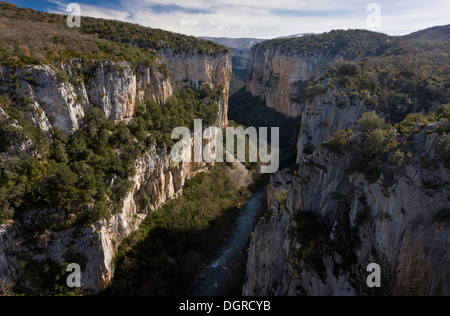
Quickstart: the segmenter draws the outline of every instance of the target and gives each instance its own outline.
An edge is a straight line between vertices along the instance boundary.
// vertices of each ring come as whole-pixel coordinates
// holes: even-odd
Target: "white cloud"
[[[450,0],[431,0],[427,1],[409,0],[396,1],[388,0],[370,0],[366,1],[354,0],[238,0],[138,0],[131,2],[122,0],[119,8],[107,8],[91,5],[82,5],[82,11],[83,15],[122,20],[148,26],[196,36],[253,37],[268,38],[299,33],[318,33],[328,31],[333,29],[368,28],[366,21],[369,14],[366,10],[368,3],[375,2],[381,5],[381,27],[377,31],[395,35],[405,34],[436,25],[449,24]],[[154,10],[155,5],[167,10]]]
[[[126,21],[129,17],[129,11],[103,7],[95,5],[80,4],[81,8],[81,16],[87,16],[100,18],[117,20]],[[56,0],[49,0],[48,2],[52,3],[57,5],[57,9],[54,13],[62,13],[67,14],[66,9],[69,2],[63,2]],[[73,2],[75,1],[70,1]]]
[[[179,21],[179,25],[183,27],[199,26],[199,22],[197,21],[189,21],[184,19],[180,19]]]

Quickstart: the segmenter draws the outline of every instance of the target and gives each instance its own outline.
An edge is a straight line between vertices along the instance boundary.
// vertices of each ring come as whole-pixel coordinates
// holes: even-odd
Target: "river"
[[[263,198],[266,193],[266,188],[259,191],[246,201],[246,205],[243,208],[241,213],[237,219],[236,224],[231,233],[228,243],[223,245],[217,255],[205,270],[201,280],[197,284],[190,292],[190,296],[219,296],[226,295],[230,281],[235,282],[241,280],[230,280],[230,278],[236,277],[236,271],[243,267],[236,267],[243,264],[242,256],[248,245],[250,234],[253,232],[256,218],[262,208]]]

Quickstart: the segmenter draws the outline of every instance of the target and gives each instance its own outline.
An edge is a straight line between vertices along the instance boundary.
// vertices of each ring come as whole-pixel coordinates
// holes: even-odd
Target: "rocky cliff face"
[[[334,64],[343,57],[339,56],[330,57],[319,53],[312,55],[299,53],[293,54],[285,54],[275,47],[264,50],[256,46],[252,48],[250,55],[251,59],[247,87],[247,91],[265,101],[267,106],[276,110],[290,117],[296,117],[300,115],[302,105],[296,102],[293,96],[297,94],[301,82],[318,78],[322,75]]]
[[[229,53],[222,52],[216,56],[212,55],[206,56],[199,55],[193,52],[184,52],[180,54],[176,54],[169,49],[164,51],[159,51],[159,61],[171,70],[176,89],[181,89],[185,87],[189,87],[197,89],[206,86],[217,89],[223,92],[223,96],[221,102],[219,102],[219,127],[223,128],[227,126],[228,120],[228,108],[229,86],[232,74],[231,57]]]
[[[318,95],[312,100],[308,100],[299,106],[301,114],[301,129],[298,140],[297,147],[297,163],[302,163],[305,158],[309,155],[323,143],[327,141],[337,132],[344,129],[354,129],[357,122],[361,115],[369,110],[366,104],[362,101],[358,99],[352,100],[346,95],[342,95],[337,91],[327,86],[325,93]]]
[[[165,52],[159,59],[172,71],[171,75],[163,74],[159,64],[149,67],[140,64],[138,69],[132,69],[128,63],[115,63],[104,61],[83,62],[78,60],[62,64],[38,66],[14,70],[4,67],[0,68],[0,92],[7,93],[33,109],[31,121],[46,132],[52,127],[58,127],[69,134],[76,131],[80,126],[88,106],[100,107],[106,116],[117,122],[128,121],[134,116],[136,103],[151,97],[162,106],[175,90],[186,87],[201,88],[206,86],[223,90],[223,99],[219,106],[220,111],[217,125],[223,127],[227,125],[228,93],[231,70],[231,58],[227,52],[217,56],[205,56],[193,53],[174,54]],[[82,285],[95,293],[104,288],[112,278],[114,271],[113,261],[117,253],[119,244],[133,231],[137,228],[148,212],[156,210],[167,201],[182,194],[185,182],[197,173],[208,167],[204,163],[174,164],[165,149],[158,151],[153,148],[135,162],[136,174],[132,180],[134,186],[125,199],[121,210],[108,220],[99,221],[93,225],[67,229],[52,229],[58,221],[58,210],[42,210],[31,212],[15,223],[7,222],[0,226],[0,278],[12,283],[32,279],[34,275],[27,275],[32,269],[25,263],[42,264],[49,261],[58,264],[66,263],[71,254],[83,257],[87,265],[82,268]],[[31,282],[27,281],[27,288],[39,290]],[[1,109],[0,120],[6,114]]]
[[[450,177],[448,169],[441,164],[434,171],[422,167],[420,153],[396,172],[391,186],[386,187],[384,179],[372,184],[360,174],[347,171],[351,164],[348,155],[338,156],[325,150],[318,150],[309,160],[304,162],[296,174],[286,171],[272,176],[268,197],[269,208],[273,212],[259,223],[252,238],[247,269],[247,280],[243,291],[243,295],[354,295],[371,293],[365,282],[370,273],[365,272],[369,263],[378,263],[382,268],[382,294],[414,295],[449,294],[450,269],[449,246],[449,227],[435,219],[437,214],[448,207],[449,185],[442,185],[431,188],[426,184],[429,180],[444,184]],[[439,136],[432,124],[414,137],[414,141],[424,154],[426,159],[435,159],[437,155],[435,143]],[[319,232],[316,226],[309,232],[314,238],[297,238],[291,233],[296,230],[298,234],[308,234],[308,228],[300,225],[298,214],[304,212],[315,215],[323,228]],[[303,246],[310,252],[308,261],[298,255]],[[311,244],[307,245],[305,240],[310,240]]]
[[[53,65],[35,66],[24,69],[12,70],[5,67],[0,68],[0,92],[8,93],[14,93],[25,101],[33,110],[32,122],[42,129],[48,131],[50,127],[55,126],[70,134],[78,129],[87,107],[96,106],[102,109],[106,116],[117,122],[128,121],[133,117],[137,100],[143,102],[145,97],[149,96],[162,106],[175,90],[189,87],[197,89],[206,86],[211,88],[220,89],[223,93],[223,98],[219,105],[219,126],[225,127],[227,123],[228,100],[229,82],[231,78],[231,60],[228,53],[224,53],[218,56],[205,56],[193,53],[176,54],[167,52],[160,56],[160,62],[168,67],[172,72],[172,81],[171,76],[160,73],[158,65],[148,67],[142,64],[135,70],[126,62],[116,63],[105,61],[84,62],[77,60],[62,64]],[[11,88],[15,80],[21,89]]]
[[[0,74],[4,80],[0,85],[0,91],[8,94],[14,93],[33,109],[32,122],[47,132],[51,126],[57,127],[66,132],[71,133],[77,130],[88,106],[96,106],[102,109],[106,116],[117,122],[129,120],[133,117],[137,100],[144,101],[144,96],[149,95],[161,105],[174,93],[170,78],[164,78],[155,66],[148,67],[141,65],[136,73],[127,63],[118,63],[94,61],[84,63],[78,59],[68,63],[53,65],[35,66],[24,69],[13,70],[3,67]],[[11,80],[16,81],[21,89],[14,89]],[[10,78],[9,83],[5,78]]]
[[[22,221],[16,222],[12,227],[6,224],[0,226],[0,275],[11,283],[24,276],[22,262],[44,262],[50,259],[54,262],[60,264],[66,263],[68,259],[67,255],[71,253],[86,257],[86,266],[81,270],[82,286],[96,293],[108,284],[114,273],[114,266],[113,261],[117,254],[118,247],[139,225],[149,212],[157,209],[167,201],[182,194],[184,184],[190,178],[206,168],[206,164],[173,164],[168,154],[164,151],[159,152],[154,149],[136,161],[136,175],[132,180],[135,186],[128,194],[124,201],[122,209],[108,220],[102,220],[91,226],[73,228],[68,230],[52,231],[50,224],[58,221],[57,211],[53,210],[37,211],[29,213]],[[144,196],[152,197],[150,205],[144,209],[141,205]],[[34,228],[35,232],[28,236],[21,228],[25,228],[29,231]],[[43,229],[44,224],[49,222],[48,229]]]

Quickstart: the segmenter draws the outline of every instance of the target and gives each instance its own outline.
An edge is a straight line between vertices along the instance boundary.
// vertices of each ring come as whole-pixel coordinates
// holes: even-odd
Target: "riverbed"
[[[264,201],[263,197],[266,195],[266,188],[263,188],[248,199],[239,216],[229,238],[212,261],[206,268],[200,280],[194,288],[189,293],[190,296],[220,296],[229,294],[227,292],[229,284],[239,280],[229,280],[237,277],[235,272],[241,268],[239,265],[245,264],[245,260],[242,260],[242,257],[246,252],[249,242],[250,236],[254,229],[255,221],[262,208]]]

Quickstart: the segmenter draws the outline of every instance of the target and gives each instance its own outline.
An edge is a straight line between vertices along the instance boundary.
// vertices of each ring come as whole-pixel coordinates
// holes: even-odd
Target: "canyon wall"
[[[159,52],[159,61],[164,64],[171,70],[176,89],[181,89],[185,87],[190,87],[196,89],[206,86],[220,90],[223,94],[222,99],[219,104],[219,121],[218,123],[220,128],[225,128],[228,123],[228,109],[229,87],[232,74],[232,64],[230,52],[222,52],[215,55],[209,55],[207,56],[199,55],[193,52],[184,52],[180,54],[176,54],[169,49]]]
[[[79,59],[69,62],[52,65],[34,66],[23,69],[12,70],[5,67],[1,68],[0,75],[3,80],[0,83],[0,92],[16,94],[22,102],[31,107],[33,111],[32,122],[47,132],[51,127],[57,127],[68,133],[72,133],[79,128],[88,106],[98,106],[107,116],[116,122],[129,121],[133,117],[137,100],[142,102],[147,94],[162,106],[172,94],[174,89],[169,78],[164,78],[155,66],[147,67],[142,64],[136,72],[128,63],[116,63],[105,61],[94,61],[82,63]],[[14,77],[20,88],[16,90],[10,86]]]
[[[374,111],[389,122],[391,118],[381,104],[369,105],[371,98],[361,97],[368,93],[361,87],[356,87],[356,95],[343,90],[331,77],[314,83],[335,64],[344,60],[355,61],[369,56],[382,58],[389,54],[389,49],[397,45],[396,40],[380,34],[366,34],[362,31],[332,32],[299,40],[273,40],[252,47],[247,91],[265,102],[267,106],[289,117],[296,117],[301,122],[297,145],[297,166],[272,175],[268,191],[268,212],[259,222],[252,237],[247,264],[247,279],[243,289],[243,295],[322,295],[448,295],[450,286],[449,234],[448,222],[444,219],[449,209],[449,171],[437,149],[445,121],[433,123],[425,127],[418,123],[408,137],[400,138],[398,155],[408,152],[408,158],[399,164],[386,161],[377,175],[381,174],[380,181],[369,181],[356,166],[362,162],[356,160],[362,140],[354,131],[363,113]],[[346,147],[340,155],[329,151],[322,144],[327,143],[337,132],[346,130],[344,143],[352,140],[356,147]],[[366,270],[370,263],[380,264],[382,271],[382,288],[375,290],[368,287],[366,280],[369,274]],[[416,104],[410,108],[410,112],[426,112]],[[308,83],[313,83],[308,90],[304,89]]]
[[[218,126],[225,127],[227,122],[229,83],[231,76],[231,56],[225,52],[216,56],[206,56],[194,53],[177,54],[166,52],[160,56],[158,63],[150,67],[141,64],[136,70],[127,63],[116,63],[105,61],[94,61],[84,62],[77,60],[60,64],[37,66],[14,70],[4,67],[0,68],[0,92],[13,95],[32,110],[31,121],[45,131],[55,126],[68,133],[72,133],[80,127],[87,108],[91,106],[100,107],[106,116],[117,122],[128,122],[134,115],[137,101],[143,102],[149,97],[162,106],[176,90],[188,87],[198,89],[206,86],[223,91],[223,98],[219,104]],[[166,149],[153,148],[135,162],[136,175],[130,180],[135,184],[123,202],[123,207],[109,219],[99,221],[92,225],[60,230],[51,229],[58,221],[58,210],[36,210],[25,215],[22,219],[15,222],[8,221],[0,226],[0,278],[12,284],[19,280],[29,289],[40,291],[30,280],[32,269],[27,264],[43,265],[50,261],[57,264],[65,264],[73,253],[85,259],[86,265],[82,269],[82,286],[96,293],[105,288],[114,275],[114,261],[120,244],[136,229],[148,213],[157,209],[170,199],[180,196],[186,181],[209,166],[203,163],[189,163],[174,164]],[[168,75],[161,71],[162,63],[172,72]],[[1,110],[0,117],[5,113]]]
[[[334,56],[330,57],[321,53],[313,54],[293,53],[288,55],[275,46],[271,48],[265,49],[256,46],[251,49],[251,58],[247,86],[247,91],[263,100],[268,107],[272,108],[290,117],[298,117],[302,112],[302,104],[296,101],[294,96],[298,94],[299,86],[302,82],[309,80],[316,79],[322,75],[342,57],[340,56]]]
[[[346,129],[355,129],[356,123],[360,118],[363,113],[370,111],[369,107],[361,99],[350,99],[347,95],[343,95],[330,87],[324,81],[325,92],[315,97],[311,100],[307,100],[300,106],[301,112],[300,120],[301,122],[301,128],[297,144],[297,163],[301,163],[323,143],[331,139],[336,132]]]
[[[268,192],[269,214],[259,222],[252,238],[247,266],[247,279],[243,291],[244,295],[358,295],[373,294],[365,282],[369,274],[366,269],[370,263],[378,263],[382,269],[382,287],[379,294],[416,295],[448,294],[450,278],[449,236],[450,230],[447,224],[436,219],[439,212],[448,207],[449,186],[445,184],[450,177],[449,171],[441,162],[436,169],[423,168],[421,161],[439,159],[435,144],[439,137],[436,124],[432,124],[413,136],[417,151],[411,161],[398,168],[389,186],[383,178],[374,183],[368,182],[362,174],[349,171],[352,163],[349,152],[339,156],[324,149],[318,150],[300,165],[298,172],[286,171],[277,173],[272,177]],[[303,244],[294,234],[308,234],[308,227],[299,226],[298,214],[303,212],[313,214],[325,229],[321,232],[311,223],[312,244]],[[299,255],[299,250],[313,246],[307,260]],[[429,186],[428,181],[442,185]]]
[[[114,274],[114,262],[119,246],[139,225],[149,212],[156,210],[170,199],[178,197],[182,194],[185,182],[199,172],[208,167],[204,163],[181,164],[173,164],[169,155],[164,151],[158,151],[154,148],[135,162],[136,174],[133,178],[134,186],[125,199],[122,208],[108,220],[104,219],[92,225],[85,227],[78,227],[60,231],[53,231],[50,226],[58,221],[58,210],[38,210],[28,213],[22,221],[17,221],[11,226],[7,225],[0,225],[0,276],[12,283],[24,274],[22,263],[25,258],[29,262],[45,262],[50,260],[58,264],[66,263],[68,259],[68,254],[76,254],[86,258],[86,266],[82,268],[81,280],[82,286],[96,293],[107,286]],[[152,197],[149,205],[142,209],[141,202],[144,196]],[[32,235],[28,236],[30,230]]]

